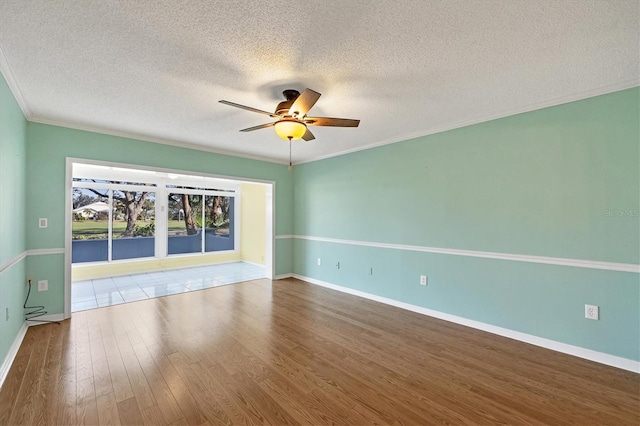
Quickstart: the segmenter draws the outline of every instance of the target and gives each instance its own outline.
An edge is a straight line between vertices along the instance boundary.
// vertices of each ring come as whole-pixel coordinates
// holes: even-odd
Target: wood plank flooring
[[[77,313],[60,325],[52,324],[30,327],[0,394],[0,425],[132,424],[137,425],[266,424],[424,425],[429,424],[579,424],[640,425],[640,375],[620,370],[294,280],[277,281],[260,280]]]

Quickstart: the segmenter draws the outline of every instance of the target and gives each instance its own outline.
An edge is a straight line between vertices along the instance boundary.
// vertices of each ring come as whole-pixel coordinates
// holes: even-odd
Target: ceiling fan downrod
[[[288,171],[291,172],[292,170],[292,152],[291,147],[292,137],[290,136],[288,137],[289,141],[289,162]]]

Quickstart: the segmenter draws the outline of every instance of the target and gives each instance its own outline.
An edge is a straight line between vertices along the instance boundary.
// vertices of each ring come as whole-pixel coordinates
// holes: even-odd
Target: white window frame
[[[158,186],[129,185],[119,184],[113,184],[101,182],[82,182],[72,181],[72,188],[85,189],[105,190],[108,194],[109,205],[108,220],[108,257],[106,261],[84,262],[82,264],[99,264],[105,262],[112,263],[110,262],[126,261],[147,260],[153,258],[161,258],[158,255],[158,244],[157,231],[154,235],[154,256],[150,257],[140,257],[125,259],[114,261],[112,257],[113,241],[113,191],[122,191],[153,192],[155,195],[155,216],[158,217],[158,205],[157,201],[158,195],[156,190]],[[153,191],[148,190],[153,188]],[[156,224],[157,227],[157,219]]]
[[[240,190],[233,192],[210,190],[177,188],[169,188],[165,186],[166,193],[164,197],[164,202],[167,207],[164,215],[165,224],[164,229],[166,233],[164,240],[165,245],[164,252],[166,257],[173,257],[195,255],[204,255],[214,253],[232,253],[239,252],[240,230],[240,203],[241,199],[240,194]],[[234,248],[231,250],[225,250],[210,252],[205,252],[205,237],[204,229],[201,235],[201,252],[168,254],[168,198],[169,194],[180,194],[199,195],[203,197],[202,204],[202,212],[201,223],[205,225],[205,208],[204,197],[209,196],[226,196],[234,199],[234,215],[233,219],[234,233]]]
[[[88,172],[73,173],[71,184],[72,188],[80,188],[102,190],[108,191],[110,208],[109,212],[108,235],[108,257],[107,261],[83,262],[83,264],[99,264],[104,263],[142,261],[152,258],[145,257],[116,260],[112,260],[112,227],[113,191],[155,192],[155,210],[154,259],[185,256],[198,256],[216,253],[236,253],[240,251],[240,207],[241,197],[239,183],[231,182],[226,183],[222,180],[209,178],[212,183],[208,182],[206,177],[167,174],[167,176],[158,176],[151,171],[120,168],[116,167],[90,166],[92,170]],[[234,248],[230,250],[224,250],[212,252],[205,252],[204,233],[202,233],[201,246],[201,252],[168,254],[168,197],[169,193],[182,194],[189,194],[205,196],[224,196],[234,198],[234,215],[233,219],[234,233]],[[117,181],[128,181],[140,183],[144,182],[151,185],[144,185],[98,182],[90,182],[72,181],[76,178]],[[216,186],[216,189],[199,189],[175,188],[167,186],[195,186],[204,188],[208,185]],[[201,210],[204,217],[205,208]]]

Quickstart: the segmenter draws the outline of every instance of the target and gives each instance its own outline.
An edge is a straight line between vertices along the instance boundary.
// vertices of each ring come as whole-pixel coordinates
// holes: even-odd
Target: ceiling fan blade
[[[289,114],[290,114],[296,117],[304,117],[307,113],[314,105],[317,101],[321,95],[321,94],[312,90],[307,88],[304,92],[301,93],[294,102],[289,109]]]
[[[306,141],[310,141],[315,139],[315,137],[311,131],[307,128],[305,134],[301,137]]]
[[[337,118],[321,117],[308,117],[303,120],[307,125],[320,126],[346,127],[358,127],[360,120],[350,119]]]
[[[276,123],[271,122],[273,123],[268,123],[256,126],[251,127],[240,130],[240,132],[247,132],[261,129],[271,127]]]
[[[227,105],[257,113],[268,115],[275,118],[280,117],[281,117],[281,115],[265,111],[250,107],[239,104],[224,100],[220,100],[219,102],[224,104]]]

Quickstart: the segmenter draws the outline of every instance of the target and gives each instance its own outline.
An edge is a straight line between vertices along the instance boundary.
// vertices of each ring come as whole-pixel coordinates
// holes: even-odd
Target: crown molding
[[[223,150],[192,143],[140,134],[133,132],[121,131],[95,126],[84,124],[80,124],[62,120],[55,120],[35,116],[29,108],[25,100],[9,63],[2,49],[0,47],[0,71],[3,75],[26,120],[30,122],[49,125],[90,132],[138,140],[183,148],[248,159],[273,163],[277,164],[288,165],[288,161],[274,159],[274,158],[241,153],[233,151]]]
[[[547,100],[507,110],[493,114],[455,122],[429,129],[404,134],[362,146],[304,160],[294,162],[293,165],[298,165],[318,161],[408,140],[440,133],[498,119],[590,98],[640,86],[640,77],[629,80],[581,92]],[[279,164],[288,164],[288,161],[267,157],[225,150],[193,143],[118,130],[60,120],[55,120],[34,116],[26,103],[10,65],[4,53],[0,47],[0,71],[4,76],[10,89],[27,120],[31,122],[132,139],[189,149],[242,158]]]
[[[0,48],[0,71],[3,75],[8,85],[8,86],[25,117],[28,121],[32,117],[32,113],[30,109],[29,109],[18,84],[11,67],[1,47]]]
[[[146,135],[133,132],[114,130],[86,124],[81,124],[59,120],[53,120],[40,117],[32,117],[29,121],[35,123],[56,126],[70,129],[126,138],[172,146],[180,148],[208,152],[216,154],[236,157],[284,165],[288,165],[288,161],[274,159],[270,157],[266,157],[224,150],[198,144]]]
[[[640,86],[640,78],[635,78],[630,80],[580,92],[527,105],[480,117],[454,122],[426,130],[413,132],[354,148],[340,151],[335,153],[317,157],[307,160],[300,161],[293,164],[296,165],[318,161],[378,147],[440,133],[490,121],[555,106],[629,89]]]

